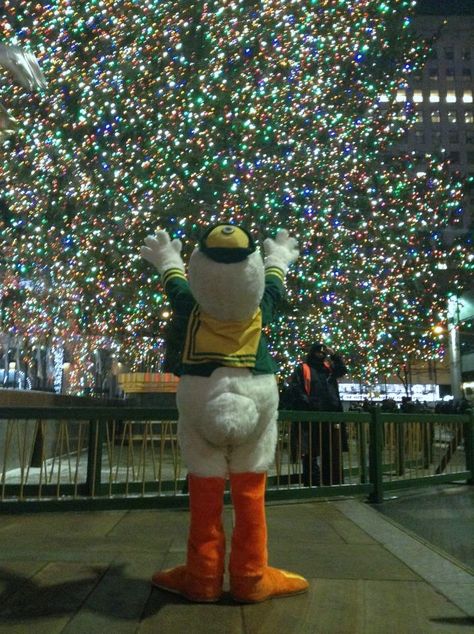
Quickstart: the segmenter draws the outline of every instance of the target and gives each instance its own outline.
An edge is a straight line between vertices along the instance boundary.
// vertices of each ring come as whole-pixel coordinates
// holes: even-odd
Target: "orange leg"
[[[267,543],[267,534],[264,497],[266,476],[264,473],[239,473],[230,475],[232,497],[235,514],[235,525],[232,538],[232,546],[229,566],[230,576],[230,588],[233,598],[239,602],[252,603],[260,602],[270,598],[289,596],[306,591],[309,585],[305,578],[295,574],[268,566]]]
[[[183,596],[192,601],[201,602],[213,602],[218,601],[222,593],[225,551],[225,538],[222,522],[223,499],[225,484],[225,479],[215,477],[203,478],[193,475],[189,475],[190,517],[190,523],[186,564],[175,568],[155,573],[152,578],[152,584],[157,587]]]

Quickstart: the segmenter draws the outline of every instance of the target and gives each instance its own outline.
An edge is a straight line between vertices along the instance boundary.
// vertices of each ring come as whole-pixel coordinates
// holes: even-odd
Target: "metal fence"
[[[172,409],[113,407],[24,408],[0,407],[0,508],[4,510],[35,509],[156,507],[160,506],[185,506],[187,502],[186,470],[182,464],[177,439],[177,411]],[[269,471],[267,498],[282,500],[323,496],[366,494],[371,501],[380,502],[385,491],[410,486],[430,485],[448,481],[466,481],[474,484],[474,415],[386,414],[374,409],[371,413],[280,412],[278,441],[275,462]]]

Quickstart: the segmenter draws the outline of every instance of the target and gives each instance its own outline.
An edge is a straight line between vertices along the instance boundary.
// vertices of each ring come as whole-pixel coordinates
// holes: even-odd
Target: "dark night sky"
[[[453,15],[474,15],[474,0],[419,0],[418,3],[416,12],[420,14]]]

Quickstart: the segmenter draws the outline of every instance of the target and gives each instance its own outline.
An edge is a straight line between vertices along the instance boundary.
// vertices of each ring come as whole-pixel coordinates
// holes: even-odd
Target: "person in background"
[[[334,412],[343,410],[339,393],[338,380],[348,372],[342,356],[323,343],[318,342],[311,345],[304,362],[296,368],[290,380],[289,393],[289,407],[298,410]],[[324,423],[313,423],[294,423],[292,433],[293,443],[297,443],[300,449],[303,467],[303,482],[305,486],[340,484],[343,482],[342,451],[347,451],[347,432],[344,424]]]

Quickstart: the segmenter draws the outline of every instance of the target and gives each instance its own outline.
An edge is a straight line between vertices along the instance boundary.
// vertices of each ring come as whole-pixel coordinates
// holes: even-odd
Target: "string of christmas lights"
[[[353,376],[371,380],[397,366],[406,358],[429,359],[443,354],[443,342],[432,328],[444,318],[447,290],[459,290],[472,260],[470,244],[443,245],[442,228],[462,213],[462,183],[450,177],[444,162],[429,156],[419,157],[398,154],[394,149],[414,119],[413,103],[398,103],[397,93],[423,64],[430,46],[412,34],[410,16],[416,3],[410,0],[268,0],[256,4],[245,0],[175,1],[88,0],[82,3],[58,0],[33,5],[25,0],[5,0],[0,28],[0,41],[32,49],[38,58],[50,88],[43,94],[28,95],[0,80],[0,98],[19,117],[19,134],[0,145],[0,219],[2,287],[0,329],[25,337],[25,352],[48,342],[68,347],[73,365],[69,389],[80,393],[93,379],[93,352],[104,346],[127,366],[135,370],[155,357],[157,368],[163,353],[163,334],[171,317],[156,274],[139,256],[139,244],[159,226],[184,240],[186,258],[204,226],[217,221],[243,222],[261,239],[283,226],[299,239],[303,254],[289,278],[287,309],[270,334],[274,353],[288,372],[310,342],[322,338],[347,355]]]

